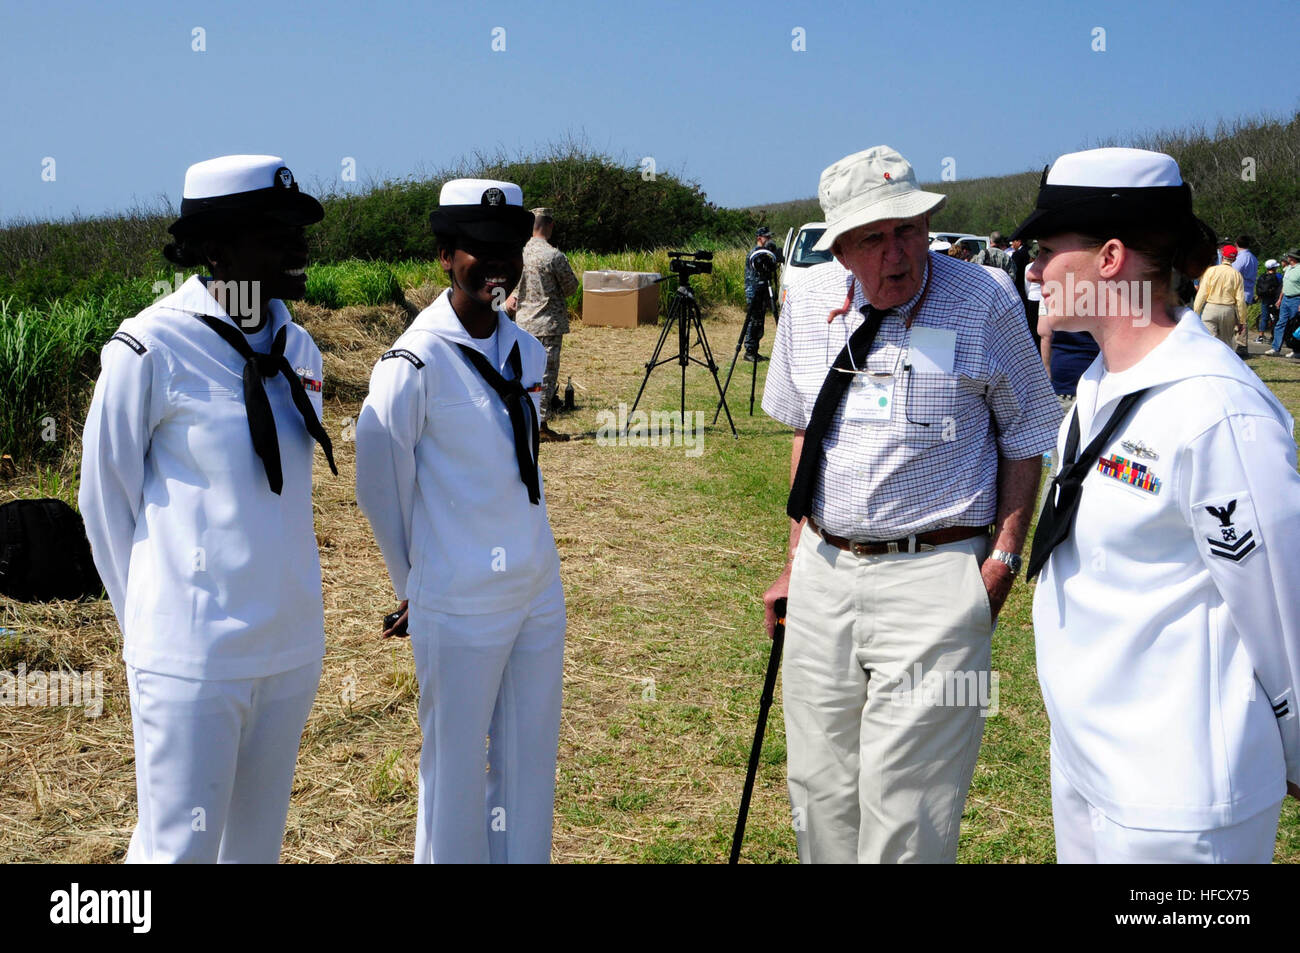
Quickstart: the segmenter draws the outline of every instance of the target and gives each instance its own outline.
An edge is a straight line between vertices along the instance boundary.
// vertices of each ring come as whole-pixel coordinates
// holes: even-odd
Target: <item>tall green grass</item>
[[[61,451],[74,415],[72,408],[93,379],[96,354],[126,314],[121,309],[121,296],[114,294],[95,302],[54,303],[46,310],[12,308],[10,300],[0,301],[0,432],[0,452],[12,454],[15,458],[44,446],[46,456]]]
[[[308,267],[305,301],[333,309],[354,305],[374,306],[404,301],[402,284],[394,268],[386,263],[353,259],[334,264],[314,264]]]

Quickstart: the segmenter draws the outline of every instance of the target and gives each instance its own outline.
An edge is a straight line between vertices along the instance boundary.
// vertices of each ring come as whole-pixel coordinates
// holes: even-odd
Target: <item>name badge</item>
[[[872,422],[882,422],[891,420],[895,378],[892,374],[883,375],[865,374],[854,374],[854,379],[849,388],[844,415],[846,420]]]

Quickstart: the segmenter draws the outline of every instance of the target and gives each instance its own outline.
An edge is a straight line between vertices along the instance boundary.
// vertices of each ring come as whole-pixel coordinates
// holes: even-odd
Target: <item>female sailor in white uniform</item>
[[[333,467],[329,441],[321,426],[321,355],[310,335],[293,321],[282,301],[304,294],[307,248],[303,228],[324,215],[320,203],[300,190],[282,159],[272,156],[227,156],[195,164],[187,171],[180,217],[169,229],[176,240],[164,252],[177,266],[210,268],[212,278],[195,277],[124,324],[106,345],[85,429],[79,501],[95,559],[123,635],[134,737],[139,819],[127,854],[127,862],[276,862],[281,848],[297,751],[320,676],[323,648],[321,581],[311,502],[313,451],[319,441]]]
[[[1058,444],[1062,462],[1034,537],[1029,578],[1041,571],[1033,607],[1039,677],[1051,723],[1052,798],[1059,862],[1270,862],[1283,797],[1300,792],[1300,729],[1295,694],[1300,665],[1300,491],[1291,417],[1259,378],[1226,345],[1209,335],[1195,313],[1172,303],[1173,271],[1195,278],[1214,260],[1214,232],[1193,216],[1190,191],[1171,157],[1141,150],[1111,148],[1064,155],[1045,174],[1035,210],[1014,236],[1040,241],[1029,279],[1042,283],[1044,309],[1053,330],[1090,332],[1101,352],[1079,381],[1075,406],[1063,422]]]
[[[409,631],[420,689],[419,716],[422,734],[415,860],[419,863],[545,863],[550,860],[566,617],[559,558],[549,523],[538,461],[539,403],[546,360],[544,347],[499,309],[523,270],[522,250],[533,228],[518,185],[495,180],[457,179],[445,183],[431,221],[451,288],[420,314],[375,367],[357,429],[357,497],[378,541],[403,610],[409,611]]]

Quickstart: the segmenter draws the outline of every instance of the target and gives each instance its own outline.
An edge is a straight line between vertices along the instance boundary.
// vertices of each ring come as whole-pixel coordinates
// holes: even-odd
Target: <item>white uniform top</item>
[[[1085,480],[1073,533],[1052,552],[1035,592],[1033,611],[1038,672],[1052,728],[1052,762],[1102,814],[1123,826],[1164,830],[1204,830],[1234,824],[1284,798],[1286,780],[1300,783],[1300,728],[1294,691],[1300,674],[1300,489],[1291,417],[1255,374],[1228,348],[1207,333],[1196,313],[1184,308],[1176,329],[1138,364],[1121,374],[1105,374],[1100,355],[1078,381],[1081,451],[1105,424],[1122,395],[1150,387],[1120,426]],[[1062,454],[1069,426],[1068,413],[1058,439]]]
[[[481,348],[463,327],[451,306],[449,291],[424,310],[375,366],[357,428],[357,498],[376,535],[398,598],[432,611],[471,615],[520,607],[535,599],[559,574],[559,559],[548,518],[543,488],[540,504],[531,504],[519,469],[507,407],[460,351],[458,343]],[[506,378],[514,377],[507,363],[513,347],[518,343],[524,385],[538,405],[546,355],[541,343],[498,311],[497,367]]]
[[[234,324],[196,276],[174,293],[125,322],[101,352],[102,367],[85,425],[79,503],[96,564],[123,632],[125,661],[136,668],[188,678],[227,679],[262,677],[305,665],[323,656],[324,644],[320,569],[311,498],[314,441],[306,431],[283,376],[263,379],[275,420],[284,478],[282,495],[274,495],[252,443],[242,390],[243,358],[195,315],[203,313]],[[272,330],[288,324],[285,355],[305,382],[312,407],[321,415],[321,355],[308,332],[294,323],[280,300],[270,302]]]

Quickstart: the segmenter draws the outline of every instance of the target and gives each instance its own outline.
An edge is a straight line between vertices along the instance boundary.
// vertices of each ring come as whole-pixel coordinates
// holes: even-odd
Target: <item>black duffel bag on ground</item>
[[[103,587],[93,562],[82,519],[79,514],[65,503],[56,499],[23,499],[0,505],[0,594],[22,602],[42,602],[57,599],[76,599],[103,595]]]

